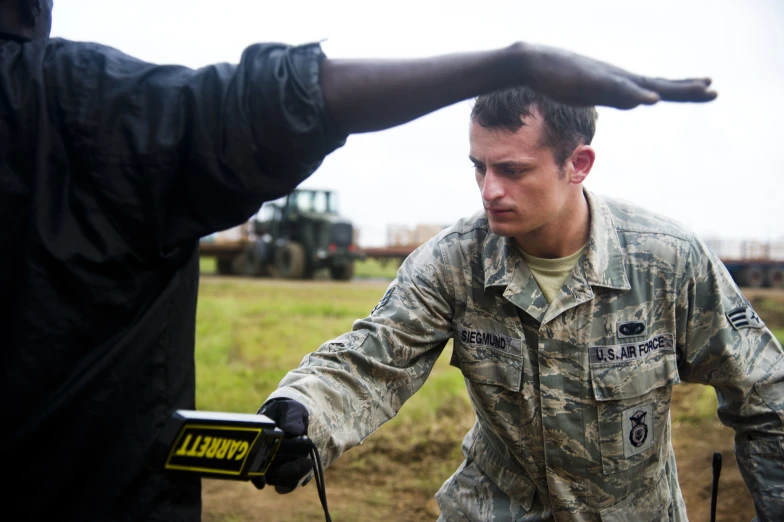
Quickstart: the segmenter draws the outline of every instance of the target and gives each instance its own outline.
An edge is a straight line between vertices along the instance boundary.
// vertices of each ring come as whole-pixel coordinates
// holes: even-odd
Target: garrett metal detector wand
[[[718,487],[722,464],[722,457],[720,452],[714,452],[712,464],[713,474],[712,496],[711,501],[710,521],[715,522]]]
[[[273,420],[264,415],[184,410],[175,410],[169,418],[157,442],[156,465],[169,472],[190,474],[205,477],[245,481],[251,481],[259,488],[264,486],[266,474],[275,459],[284,455],[299,457],[311,456],[319,496],[327,522],[331,522],[327,506],[321,462],[315,444],[305,436],[295,437],[286,437],[283,431],[278,428]]]

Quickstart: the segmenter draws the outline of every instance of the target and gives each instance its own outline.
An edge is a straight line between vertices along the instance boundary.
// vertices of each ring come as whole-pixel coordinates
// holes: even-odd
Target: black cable
[[[713,467],[713,478],[711,502],[710,515],[710,521],[714,522],[716,515],[717,499],[719,480],[722,464],[722,454],[716,451],[713,456],[712,469]]]
[[[319,497],[321,504],[325,514],[325,518],[326,522],[332,522],[328,510],[324,480],[324,474],[318,450],[315,443],[311,440],[311,457],[314,462],[314,474]]]

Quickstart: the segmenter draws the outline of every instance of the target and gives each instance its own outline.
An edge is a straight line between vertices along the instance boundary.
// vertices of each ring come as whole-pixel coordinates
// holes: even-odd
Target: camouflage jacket
[[[461,221],[420,247],[406,261],[371,315],[355,322],[351,331],[323,345],[286,376],[272,397],[290,397],[307,405],[311,418],[309,433],[319,446],[326,466],[395,415],[403,403],[421,387],[446,343],[453,339],[452,364],[461,370],[478,420],[462,444],[466,460],[436,495],[444,520],[500,521],[505,520],[653,521],[687,520],[670,438],[670,403],[672,386],[684,380],[714,386],[719,398],[718,418],[736,430],[736,455],[761,520],[784,520],[784,362],[782,348],[742,296],[719,259],[679,224],[625,203],[602,199],[586,191],[591,213],[590,239],[585,252],[549,306],[512,241],[491,233],[483,212]]]

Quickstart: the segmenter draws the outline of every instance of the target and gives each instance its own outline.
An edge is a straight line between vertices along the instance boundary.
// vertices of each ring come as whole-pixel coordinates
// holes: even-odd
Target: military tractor
[[[205,238],[201,243],[201,254],[216,257],[218,274],[234,274],[255,277],[262,276],[295,279],[312,278],[317,270],[326,268],[334,280],[350,280],[353,275],[354,260],[360,257],[354,244],[354,230],[351,222],[337,215],[337,194],[328,190],[297,189],[283,198],[264,204],[256,215],[245,225],[245,232],[239,240],[222,242],[213,238]]]

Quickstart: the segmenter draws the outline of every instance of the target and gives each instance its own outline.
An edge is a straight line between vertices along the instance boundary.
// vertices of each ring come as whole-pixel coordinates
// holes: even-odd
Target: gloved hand
[[[267,401],[258,412],[272,419],[285,435],[278,453],[264,477],[253,479],[253,484],[261,490],[266,484],[274,485],[277,493],[282,494],[289,493],[295,490],[298,486],[307,484],[312,476],[313,464],[308,452],[302,450],[302,444],[287,447],[287,440],[303,435],[307,435],[308,421],[308,412],[304,405],[292,399],[278,398]]]

